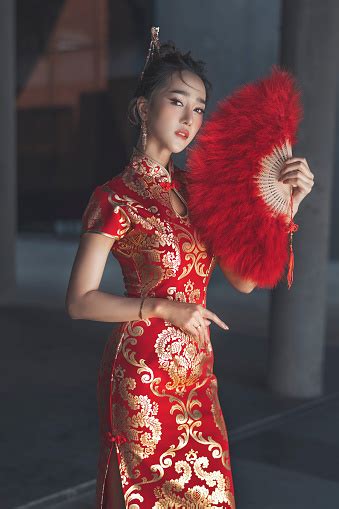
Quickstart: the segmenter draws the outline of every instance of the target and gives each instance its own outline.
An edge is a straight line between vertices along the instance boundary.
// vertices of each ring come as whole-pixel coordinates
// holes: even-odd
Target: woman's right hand
[[[186,303],[178,301],[172,301],[164,298],[164,302],[161,304],[159,316],[164,319],[170,322],[174,325],[180,328],[185,332],[193,336],[196,340],[203,341],[208,341],[208,332],[207,328],[210,324],[213,321],[222,328],[228,330],[229,328],[215,313],[199,304],[191,303]],[[195,326],[200,325],[200,328]]]

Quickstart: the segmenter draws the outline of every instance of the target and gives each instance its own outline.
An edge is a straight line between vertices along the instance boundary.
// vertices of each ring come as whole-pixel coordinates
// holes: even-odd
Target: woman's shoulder
[[[92,192],[82,216],[82,232],[91,231],[98,233],[102,233],[117,238],[121,238],[131,227],[131,223],[126,205],[128,198],[124,193],[124,188],[120,179],[118,175],[96,186]]]
[[[114,192],[122,194],[126,189],[122,178],[122,173],[118,173],[120,174],[115,175],[109,179],[97,185],[96,189],[98,189],[102,192],[110,193]]]
[[[124,181],[122,173],[120,173],[97,185],[94,190],[94,194],[98,197],[100,196],[103,200],[107,201],[113,205],[128,205],[132,198],[129,190]]]

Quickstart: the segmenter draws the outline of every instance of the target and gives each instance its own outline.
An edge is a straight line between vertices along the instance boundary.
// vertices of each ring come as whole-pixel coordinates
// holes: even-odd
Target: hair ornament
[[[151,29],[151,40],[145,64],[142,72],[140,78],[140,80],[142,80],[144,75],[145,70],[148,64],[149,60],[153,60],[154,52],[156,49],[158,53],[160,53],[160,49],[159,32],[160,27],[152,26]]]

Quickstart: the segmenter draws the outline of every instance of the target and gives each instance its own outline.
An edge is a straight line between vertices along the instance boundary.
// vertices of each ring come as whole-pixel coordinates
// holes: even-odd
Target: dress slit
[[[124,494],[121,481],[121,477],[119,463],[118,453],[115,445],[113,443],[109,456],[107,466],[106,474],[103,482],[102,493],[102,498],[101,502],[102,506],[102,509],[126,509]],[[114,489],[119,490],[119,492],[115,493]],[[108,481],[111,484],[108,487]],[[112,462],[114,465],[112,469]]]
[[[100,488],[100,509],[125,509],[125,503],[121,501],[119,506],[119,504],[111,506],[106,505],[105,495],[107,494],[107,482],[111,480],[111,460],[112,454],[116,456],[116,464],[117,468],[112,472],[120,479],[121,493],[122,497],[124,498],[123,490],[121,482],[121,478],[119,460],[117,452],[117,441],[115,441],[112,433],[114,425],[113,421],[112,404],[113,395],[112,390],[115,366],[118,354],[124,335],[124,327],[120,330],[118,329],[122,326],[126,324],[121,321],[119,328],[114,330],[113,335],[117,334],[116,348],[110,372],[109,389],[109,414],[110,430],[106,434],[107,443],[110,443],[110,448],[106,464],[104,476],[100,486],[97,486],[97,489]],[[112,337],[109,340],[108,344],[110,344]],[[114,486],[118,483],[114,482]],[[111,500],[108,501],[111,505]],[[105,352],[103,357],[105,357]]]

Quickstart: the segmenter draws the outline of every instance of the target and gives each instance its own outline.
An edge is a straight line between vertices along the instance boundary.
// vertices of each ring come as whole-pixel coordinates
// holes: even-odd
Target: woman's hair
[[[132,125],[141,126],[141,119],[137,107],[137,101],[138,97],[142,96],[151,101],[157,91],[165,85],[167,81],[173,73],[179,71],[182,80],[182,70],[188,70],[199,76],[204,83],[206,91],[206,105],[209,98],[209,93],[212,85],[205,75],[205,61],[192,59],[191,50],[183,54],[176,48],[174,42],[170,40],[160,45],[159,52],[155,49],[152,59],[150,59],[144,71],[143,78],[139,82],[132,98],[128,105],[127,118]]]

